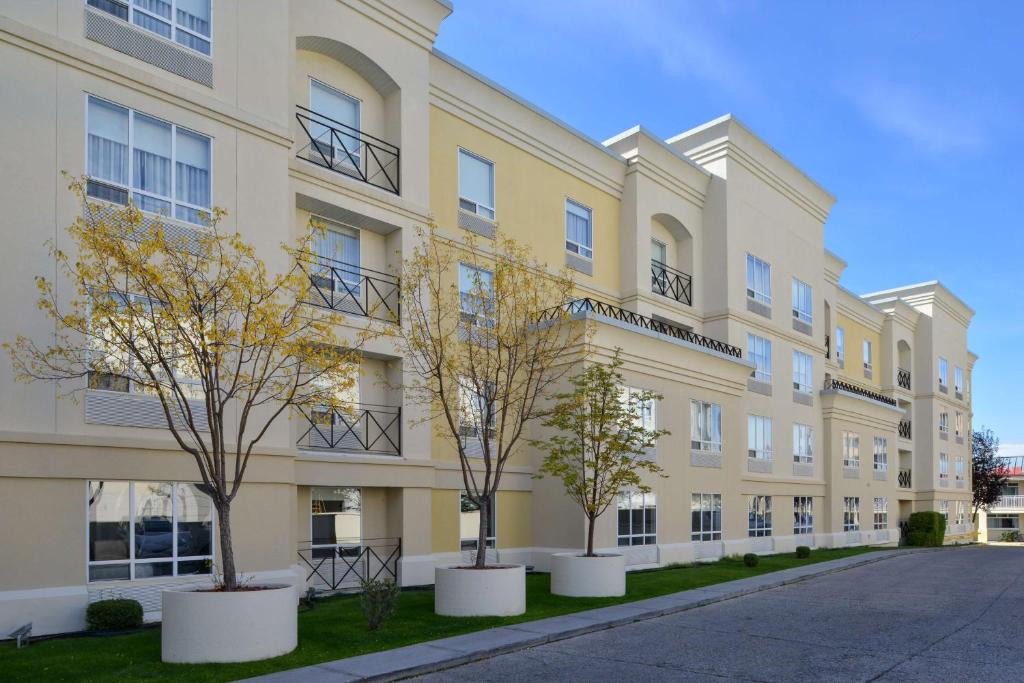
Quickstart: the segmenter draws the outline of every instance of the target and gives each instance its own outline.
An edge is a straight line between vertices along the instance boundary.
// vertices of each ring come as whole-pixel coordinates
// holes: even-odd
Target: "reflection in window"
[[[460,515],[459,519],[460,539],[460,549],[465,550],[477,550],[479,542],[480,506],[469,498],[463,490],[460,494]],[[486,534],[486,548],[494,548],[496,544],[495,521],[496,516],[495,497],[491,495]]]
[[[645,493],[634,492],[620,494],[618,498],[618,520],[617,543],[620,546],[656,544],[656,503],[655,494],[651,492]]]
[[[337,554],[358,555],[361,543],[361,489],[352,487],[312,487],[310,491],[311,505],[311,541],[313,557],[331,557]]]

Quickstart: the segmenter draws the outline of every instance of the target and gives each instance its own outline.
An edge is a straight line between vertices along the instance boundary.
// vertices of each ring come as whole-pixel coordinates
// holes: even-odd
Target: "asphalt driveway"
[[[1024,548],[977,548],[907,555],[667,616],[635,623],[548,644],[435,673],[417,680],[436,681],[664,681],[943,681],[1024,681]]]

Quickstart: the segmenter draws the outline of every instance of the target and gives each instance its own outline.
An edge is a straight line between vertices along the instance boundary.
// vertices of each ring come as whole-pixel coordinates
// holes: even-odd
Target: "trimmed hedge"
[[[811,553],[810,547],[806,546],[797,546],[796,549],[796,557],[800,559],[805,559],[810,557]]]
[[[933,511],[914,512],[909,516],[907,545],[922,547],[938,547],[943,545],[946,525],[945,517],[941,513]]]
[[[744,564],[748,567],[756,567],[759,562],[759,558],[756,554],[752,553],[748,553],[743,556],[743,560]]]
[[[118,631],[139,628],[143,623],[143,608],[138,601],[130,599],[109,599],[95,602],[88,605],[86,613],[86,621],[89,631]]]

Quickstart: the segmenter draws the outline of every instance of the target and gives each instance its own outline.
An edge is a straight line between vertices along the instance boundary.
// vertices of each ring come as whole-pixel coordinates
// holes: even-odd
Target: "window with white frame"
[[[748,496],[748,537],[766,537],[772,535],[772,496],[753,495],[755,496]]]
[[[963,369],[957,365],[954,369],[954,386],[956,394],[963,394]]]
[[[811,426],[798,423],[793,423],[793,459],[795,463],[808,464],[813,463],[813,429]]]
[[[843,531],[860,531],[859,512],[859,497],[844,497],[843,502]]]
[[[813,379],[813,360],[810,355],[794,349],[793,354],[793,389],[803,393],[809,393],[812,391]]]
[[[89,481],[87,485],[88,581],[122,580],[211,574],[214,555],[214,509],[211,499],[195,484],[185,483],[111,481]]]
[[[949,517],[949,500],[939,500],[939,511],[944,517],[948,525]]]
[[[647,390],[639,388],[628,387],[623,390],[622,397],[624,403],[628,408],[635,403],[638,414],[638,419],[637,426],[648,432],[653,432],[656,428],[655,400],[651,397],[644,399],[640,398]]]
[[[948,361],[944,358],[940,357],[938,360],[938,382],[940,387],[946,387],[948,382]]]
[[[478,215],[490,220],[495,220],[495,185],[494,166],[493,162],[471,152],[460,148],[458,153],[459,199],[459,205],[462,210]]]
[[[362,536],[361,515],[361,489],[352,487],[310,487],[311,537],[311,550],[313,558],[332,558],[336,556],[358,556],[361,551]]]
[[[943,434],[948,434],[949,428],[948,412],[942,411],[939,415],[939,432]]]
[[[886,472],[888,468],[887,447],[887,438],[875,436],[873,440],[873,470],[877,472]]]
[[[696,493],[691,493],[691,540],[695,542],[722,540],[722,494]]]
[[[942,480],[948,480],[949,471],[948,473],[949,466],[948,468],[949,462],[947,453],[940,453],[939,458],[939,478]]]
[[[957,500],[955,503],[955,508],[956,514],[955,523],[958,525],[963,525],[965,522],[965,506],[965,502],[961,500]]]
[[[310,85],[309,108],[318,116],[309,121],[311,142],[310,152],[321,160],[325,158],[333,165],[341,165],[357,169],[362,167],[360,136],[361,108],[360,100],[311,77]],[[323,123],[316,120],[319,116],[324,119]],[[333,122],[341,126],[329,125]]]
[[[618,516],[617,545],[622,546],[656,544],[656,501],[654,493],[629,492],[620,494],[618,498]]]
[[[800,321],[808,324],[812,324],[812,289],[810,285],[794,277],[792,284],[792,313],[794,318]]]
[[[766,305],[771,305],[771,269],[770,264],[748,253],[746,259],[746,289],[747,297]]]
[[[888,529],[888,503],[886,497],[875,497],[873,508],[873,528],[876,530]]]
[[[955,416],[955,437],[963,437],[964,432],[963,423],[963,413],[959,411],[956,411]]]
[[[966,465],[964,456],[958,455],[955,462],[955,477],[957,481],[965,481],[965,467]]]
[[[311,275],[315,284],[320,290],[335,291],[345,297],[359,297],[361,285],[360,254],[360,235],[358,230],[327,220],[316,218],[324,227],[323,233],[317,235],[314,245],[317,262],[317,272]]]
[[[773,460],[772,439],[772,418],[763,416],[748,415],[748,457],[763,460]]]
[[[839,366],[843,368],[845,360],[845,331],[843,327],[836,327],[836,359]]]
[[[208,56],[211,54],[211,0],[86,0],[91,6],[160,36]]]
[[[87,102],[87,193],[91,197],[124,205],[131,201],[141,210],[174,218],[203,226],[210,217],[211,197],[211,142],[210,138],[175,125],[89,95]]]
[[[793,498],[794,508],[794,520],[793,533],[797,535],[808,534],[813,533],[813,499],[809,496],[798,496]]]
[[[589,259],[593,257],[592,210],[572,200],[567,198],[565,202],[566,246],[567,251]]]
[[[863,340],[863,368],[866,373],[870,373],[873,369],[872,348],[872,343],[868,340]]]
[[[651,238],[651,257],[652,261],[659,265],[668,265],[667,256],[667,245],[659,240]]]
[[[691,399],[691,449],[699,451],[721,452],[722,446],[721,408],[718,404]]]
[[[479,504],[471,500],[465,491],[460,491],[459,514],[460,544],[461,550],[477,550],[479,546],[480,508]],[[489,511],[485,539],[487,548],[494,548],[496,544],[496,507],[495,500],[496,496],[492,494],[489,500]]]
[[[474,326],[493,327],[494,313],[494,306],[493,273],[488,270],[463,263],[459,263],[459,279],[461,319]]]
[[[859,451],[859,434],[851,432],[843,432],[843,466],[847,468],[859,468],[860,464]]]
[[[459,407],[459,423],[460,433],[463,438],[474,438],[482,441],[486,430],[486,438],[491,439],[495,438],[496,408],[494,395],[495,388],[492,382],[483,382],[483,386],[479,388],[472,383],[467,377],[459,377],[457,381],[458,385]]]
[[[748,358],[756,365],[752,376],[757,380],[768,383],[772,382],[772,344],[770,340],[753,334],[748,333]]]

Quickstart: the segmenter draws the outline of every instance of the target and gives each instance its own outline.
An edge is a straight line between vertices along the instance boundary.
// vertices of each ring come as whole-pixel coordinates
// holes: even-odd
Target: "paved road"
[[[420,681],[679,681],[939,681],[946,683],[957,681],[1024,681],[1024,548],[972,548],[900,557],[664,617],[555,642],[421,677]]]

